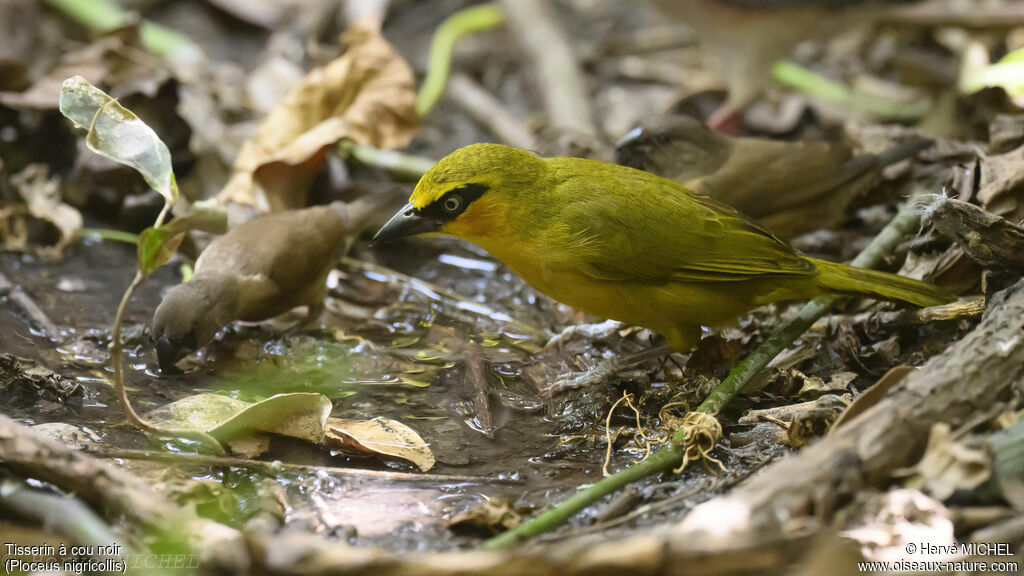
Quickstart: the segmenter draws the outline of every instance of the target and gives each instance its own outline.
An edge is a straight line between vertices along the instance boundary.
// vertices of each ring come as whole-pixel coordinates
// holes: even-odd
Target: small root
[[[636,435],[644,441],[645,453],[640,462],[650,457],[652,445],[662,443],[668,440],[652,439],[653,431],[651,433],[645,432],[641,419],[641,415],[639,410],[633,402],[635,396],[623,390],[623,395],[615,402],[609,410],[606,417],[605,428],[606,452],[604,463],[602,468],[603,476],[607,477],[611,475],[608,469],[610,465],[614,440],[622,430],[623,428],[618,429],[613,437],[611,430],[611,418],[615,411],[621,403],[625,402],[629,408],[634,411],[636,422]]]
[[[675,469],[674,473],[678,474],[688,465],[691,460],[704,460],[717,464],[724,472],[729,472],[720,461],[710,455],[723,433],[721,425],[714,415],[703,412],[689,412],[684,416],[681,428],[683,435],[683,457],[680,466]]]

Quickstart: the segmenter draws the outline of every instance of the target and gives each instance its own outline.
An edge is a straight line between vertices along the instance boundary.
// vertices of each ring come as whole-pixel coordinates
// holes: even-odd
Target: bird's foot
[[[544,347],[545,351],[554,349],[559,350],[563,349],[567,343],[577,340],[598,341],[606,340],[614,335],[625,326],[620,322],[613,320],[609,320],[604,322],[596,324],[583,324],[570,326],[566,328],[559,334],[551,338]]]
[[[287,329],[287,332],[302,332],[308,330],[315,332],[320,319],[326,309],[324,302],[317,305],[309,305],[307,313],[305,317],[297,321],[294,325]]]
[[[616,375],[620,369],[618,357],[607,357],[588,370],[580,372],[569,372],[562,375],[541,389],[541,396],[553,397],[568,391],[598,384]]]
[[[717,131],[732,135],[738,134],[740,128],[742,124],[744,110],[729,104],[724,104],[709,116],[706,122],[707,126]]]

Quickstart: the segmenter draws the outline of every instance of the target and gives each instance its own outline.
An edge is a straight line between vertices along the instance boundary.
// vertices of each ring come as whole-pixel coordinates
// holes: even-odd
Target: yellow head
[[[544,161],[529,152],[497,144],[475,144],[456,150],[435,164],[420,180],[410,198],[410,202],[385,224],[374,238],[375,242],[422,234],[444,234],[459,237],[486,246],[488,239],[501,239],[516,220],[509,217],[518,208],[530,205],[529,199],[536,193],[545,171]]]

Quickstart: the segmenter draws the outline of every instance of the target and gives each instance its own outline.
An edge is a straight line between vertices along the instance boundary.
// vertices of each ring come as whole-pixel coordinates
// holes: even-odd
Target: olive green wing
[[[611,165],[599,165],[605,171],[602,178],[567,178],[560,186],[560,196],[567,201],[558,217],[575,241],[574,262],[581,272],[596,279],[620,281],[740,281],[763,276],[810,276],[816,273],[815,266],[769,232],[735,210],[706,196],[692,192],[673,182],[642,171]],[[595,166],[587,166],[577,172],[591,175]]]

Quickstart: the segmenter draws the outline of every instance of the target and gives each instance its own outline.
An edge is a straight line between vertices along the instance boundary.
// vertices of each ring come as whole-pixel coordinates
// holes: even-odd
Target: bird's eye
[[[455,195],[446,197],[442,204],[443,209],[448,213],[453,214],[458,213],[461,209],[463,205],[463,200],[461,196]]]

